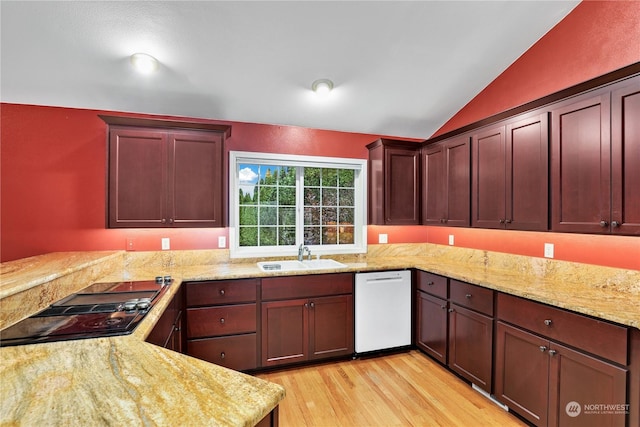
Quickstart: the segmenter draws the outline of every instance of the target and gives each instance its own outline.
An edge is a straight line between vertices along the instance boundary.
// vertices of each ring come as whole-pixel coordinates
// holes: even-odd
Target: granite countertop
[[[189,263],[174,258],[179,254],[154,253],[138,254],[135,260],[128,259],[123,250],[110,253],[66,254],[51,254],[29,262],[33,270],[24,277],[9,265],[3,265],[0,289],[3,309],[17,310],[13,301],[34,301],[23,317],[36,313],[35,302],[45,305],[55,301],[50,290],[63,287],[68,294],[79,290],[66,286],[67,282],[82,281],[80,288],[97,281],[150,279],[160,274],[171,274],[176,280],[171,289],[130,336],[0,348],[0,424],[15,423],[50,425],[142,424],[253,425],[272,410],[285,395],[284,389],[277,385],[147,343],[144,340],[182,283],[188,280],[212,280],[306,274],[310,272],[264,273],[253,262],[212,259],[196,259]],[[397,247],[390,245],[363,259],[338,259],[346,264],[345,268],[313,271],[314,274],[416,268],[640,329],[640,271],[610,268],[488,252],[421,245]],[[72,280],[63,275],[46,284],[38,275],[47,277],[51,268],[62,264]],[[73,268],[74,258],[81,267]]]

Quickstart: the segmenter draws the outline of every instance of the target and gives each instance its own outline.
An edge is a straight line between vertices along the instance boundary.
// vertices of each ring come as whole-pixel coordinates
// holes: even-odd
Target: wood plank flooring
[[[470,386],[418,351],[413,350],[407,352],[350,360],[257,374],[260,378],[280,384],[286,388],[286,396],[279,406],[280,427],[307,426],[319,427],[418,426],[488,426],[505,427],[526,425],[474,390]]]

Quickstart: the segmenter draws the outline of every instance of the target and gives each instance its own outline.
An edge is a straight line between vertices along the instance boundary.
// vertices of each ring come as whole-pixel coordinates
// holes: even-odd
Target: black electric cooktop
[[[155,281],[131,281],[96,283],[53,304],[44,310],[0,332],[0,347],[18,345],[122,335],[130,334],[158,300],[172,282],[170,276],[158,276]]]

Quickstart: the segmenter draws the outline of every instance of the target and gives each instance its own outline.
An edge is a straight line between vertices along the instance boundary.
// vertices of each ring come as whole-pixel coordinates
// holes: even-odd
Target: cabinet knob
[[[620,226],[621,225],[620,222],[616,221],[612,221],[612,224],[611,222],[612,227],[616,228]]]
[[[224,318],[220,318],[220,323],[223,324],[225,323],[225,319]]]
[[[446,307],[447,306],[443,305],[442,304],[441,309],[446,309]]]
[[[179,332],[181,331],[181,328],[177,326],[175,328],[174,326],[174,331]]]
[[[551,326],[552,322],[552,320],[550,319],[546,319],[545,318],[544,323],[547,326]]]
[[[225,295],[225,290],[223,289],[222,288],[219,292],[220,295],[223,296]]]
[[[454,312],[454,309],[450,308],[451,309],[448,309],[449,314],[450,313]]]
[[[223,359],[225,359],[226,355],[225,356],[225,352],[221,352],[220,354],[220,358]]]
[[[499,222],[500,224],[504,224],[505,223],[505,219],[500,219]]]
[[[545,352],[547,349],[547,347],[545,346],[540,346],[539,348],[541,352]]]
[[[308,305],[310,304],[306,303],[305,302],[304,307],[308,307],[307,308],[310,306]]]
[[[507,224],[509,224],[513,221],[510,219],[506,219],[505,222]]]
[[[161,223],[164,223],[162,224],[166,223],[166,219],[164,218],[163,218],[161,219]]]
[[[169,218],[169,222],[170,224],[174,222],[173,218]]]
[[[549,352],[548,353],[552,356],[556,355],[557,351],[555,350],[549,350]]]
[[[600,226],[602,227],[606,227],[610,224],[607,221],[603,220],[600,221]]]
[[[465,298],[470,299],[471,299],[472,295],[473,294],[467,294],[466,293]]]
[[[428,281],[430,282],[427,282],[428,287],[429,286],[433,286],[435,283],[432,281]]]
[[[311,302],[310,305],[311,308],[314,308],[315,306],[314,302]]]

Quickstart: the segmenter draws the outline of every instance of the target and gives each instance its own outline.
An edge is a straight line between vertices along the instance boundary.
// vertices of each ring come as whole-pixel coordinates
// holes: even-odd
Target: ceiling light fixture
[[[143,74],[150,74],[158,69],[159,63],[157,59],[150,55],[145,53],[136,53],[131,55],[130,59],[133,66],[137,71]]]
[[[332,90],[334,86],[333,82],[328,79],[317,79],[312,84],[312,90],[319,96],[323,97],[328,95]]]

